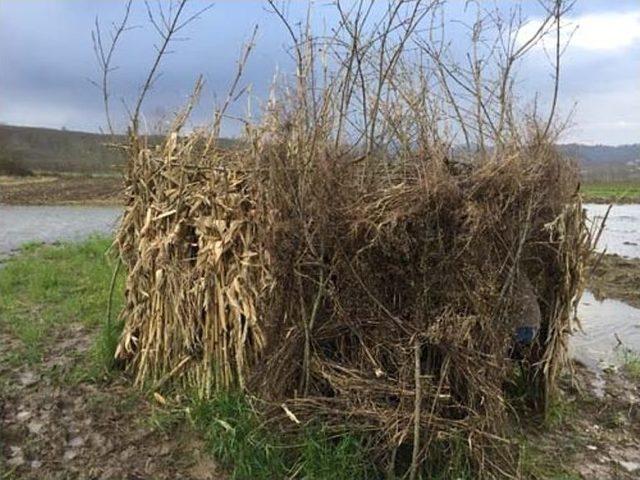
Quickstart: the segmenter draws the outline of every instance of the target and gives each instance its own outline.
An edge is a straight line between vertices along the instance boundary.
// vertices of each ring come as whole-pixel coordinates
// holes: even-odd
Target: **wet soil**
[[[205,455],[202,442],[187,425],[172,425],[170,429],[153,420],[154,402],[132,389],[127,379],[122,376],[101,381],[71,380],[78,362],[82,362],[95,334],[81,326],[72,326],[59,332],[59,337],[52,339],[40,364],[36,365],[15,364],[9,360],[11,353],[19,348],[18,342],[6,333],[0,333],[0,479],[98,479],[102,480],[143,479],[186,479],[201,480],[225,478],[211,458]]]
[[[606,205],[613,204],[636,204],[640,203],[640,195],[636,194],[633,194],[621,196],[614,194],[616,193],[606,194],[592,193],[583,194],[583,202],[586,203],[602,204]]]
[[[111,204],[115,205],[121,203],[122,181],[119,177],[95,176],[36,176],[32,177],[0,177],[0,204],[17,205],[43,205],[66,204]]]
[[[72,380],[74,370],[90,348],[94,332],[78,325],[71,325],[52,338],[40,365],[13,364],[6,359],[19,348],[18,342],[5,332],[0,333],[0,426],[0,479],[98,479],[102,480],[183,479],[201,480],[226,478],[225,474],[205,452],[204,444],[188,424],[154,422],[155,401],[133,390],[127,378],[122,375],[102,381]],[[554,468],[559,464],[576,475],[561,478],[592,480],[628,480],[640,478],[640,382],[619,371],[606,372],[604,393],[598,396],[594,392],[595,376],[581,365],[575,365],[575,375],[565,375],[562,384],[560,413],[551,413],[561,418],[551,427],[535,427],[525,433],[528,443],[535,446],[539,458]],[[543,472],[536,478],[549,478]]]
[[[596,260],[592,266],[588,287],[597,299],[611,298],[623,301],[637,308],[640,308],[640,259],[632,258],[626,258],[616,255],[607,254]]]
[[[542,452],[546,454],[551,462],[561,462],[578,476],[565,478],[580,478],[586,480],[628,480],[640,478],[640,381],[621,372],[612,370],[605,375],[605,386],[603,395],[595,395],[595,385],[598,381],[593,373],[576,363],[574,376],[565,378],[562,388],[562,418],[557,426],[546,431],[531,435],[530,442],[537,444]]]

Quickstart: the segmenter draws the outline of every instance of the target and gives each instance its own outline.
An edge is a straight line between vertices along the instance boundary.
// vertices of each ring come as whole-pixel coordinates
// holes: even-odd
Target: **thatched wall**
[[[128,173],[126,190],[128,202],[117,238],[120,253],[129,271],[126,284],[125,329],[116,355],[128,362],[138,384],[160,385],[171,379],[196,390],[203,396],[208,396],[216,389],[243,385],[245,376],[263,347],[264,337],[256,309],[257,303],[268,283],[268,273],[262,264],[256,239],[255,201],[245,175],[236,171],[219,169],[223,157],[213,154],[204,161],[194,162],[192,141],[178,143],[173,135],[163,147],[139,149]]]
[[[507,387],[516,381],[517,363],[513,358],[515,313],[522,299],[515,284],[521,275],[531,280],[543,317],[535,344],[525,349],[524,362],[531,404],[543,409],[563,362],[573,319],[572,308],[582,288],[582,269],[591,245],[579,199],[576,168],[545,144],[536,144],[492,158],[476,158],[459,165],[435,150],[400,159],[333,157],[323,148],[314,152],[292,149],[295,138],[270,132],[258,147],[227,155],[215,151],[203,157],[198,136],[184,138],[170,137],[164,147],[140,148],[128,176],[128,206],[117,240],[128,269],[124,334],[117,355],[126,360],[138,383],[163,384],[169,380],[209,396],[217,389],[244,387],[279,406],[283,401],[300,421],[323,421],[326,426],[375,432],[379,460],[390,463],[398,447],[421,435],[424,448],[458,436],[468,456],[482,463],[485,451],[502,434],[509,403]]]

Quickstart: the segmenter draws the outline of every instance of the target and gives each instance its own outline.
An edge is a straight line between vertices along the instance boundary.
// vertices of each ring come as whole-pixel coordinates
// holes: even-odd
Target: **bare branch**
[[[139,95],[131,116],[131,130],[133,135],[137,135],[139,126],[139,120],[141,108],[145,98],[158,77],[158,69],[163,57],[173,52],[168,49],[169,44],[176,39],[175,34],[181,29],[193,21],[198,18],[199,14],[207,10],[210,6],[193,15],[181,22],[181,17],[184,12],[188,0],[180,0],[177,4],[175,10],[172,2],[169,3],[168,13],[164,11],[160,2],[158,7],[161,25],[157,19],[147,0],[145,0],[149,19],[161,38],[154,61],[143,84]]]
[[[108,129],[111,135],[114,135],[114,130],[111,118],[110,109],[109,73],[115,69],[111,64],[113,56],[121,36],[124,32],[130,30],[127,26],[131,10],[132,0],[128,0],[125,8],[125,12],[121,21],[117,24],[114,23],[114,29],[111,35],[111,43],[106,54],[103,46],[102,35],[98,19],[95,20],[95,28],[92,32],[92,37],[94,50],[101,72],[101,89],[103,98],[103,102]]]
[[[559,90],[560,72],[561,44],[561,30],[562,0],[555,0],[555,12],[554,16],[556,29],[555,41],[555,60],[554,83],[553,95],[551,107],[547,121],[542,136],[546,137],[548,134],[554,118],[557,104]]]

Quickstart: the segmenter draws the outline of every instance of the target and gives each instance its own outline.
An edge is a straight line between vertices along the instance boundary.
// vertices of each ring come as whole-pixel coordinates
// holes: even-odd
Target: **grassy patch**
[[[81,243],[67,243],[51,246],[28,244],[23,247],[20,254],[9,259],[0,271],[0,328],[19,340],[21,345],[11,353],[11,362],[36,364],[41,361],[45,346],[64,339],[68,333],[66,326],[79,325],[100,331],[95,344],[90,353],[96,364],[104,365],[112,355],[119,326],[115,323],[107,329],[105,320],[113,263],[105,256],[111,241],[104,237],[94,237]],[[116,284],[114,299],[114,312],[119,311],[122,300],[123,279],[121,275]]]
[[[561,427],[571,422],[572,419],[575,418],[578,412],[575,402],[564,398],[558,397],[551,402],[548,408],[545,419],[545,424],[552,429]]]
[[[618,183],[594,183],[582,185],[581,190],[586,201],[603,201],[616,203],[617,202],[627,202],[640,201],[640,182],[620,182]]]
[[[623,369],[626,375],[632,380],[636,382],[640,382],[640,354],[637,352],[629,350],[626,350],[623,355]]]
[[[582,477],[578,474],[571,471],[566,465],[567,461],[565,450],[568,446],[563,444],[563,449],[559,449],[555,446],[530,440],[523,438],[520,442],[520,446],[519,469],[524,478],[556,480],[578,480]]]
[[[283,439],[247,401],[242,395],[222,394],[212,400],[196,402],[186,411],[193,426],[203,437],[210,452],[231,474],[233,480],[284,478],[299,478],[319,480],[330,479],[379,479],[388,477],[376,468],[366,451],[364,438],[352,434],[332,436],[320,427],[303,428],[297,435]],[[519,467],[523,478],[539,479],[572,480],[580,478],[570,470],[564,457],[562,462],[557,457],[567,455],[575,446],[564,445],[561,453],[554,446],[538,444],[523,437],[519,439],[520,448]],[[433,445],[433,455],[419,477],[424,480],[443,480],[447,479],[470,480],[474,477],[466,441],[454,438]],[[397,479],[405,478],[411,455],[410,446],[403,450],[399,450],[396,465]],[[554,409],[554,425],[564,424],[575,411],[574,405],[558,404]],[[176,417],[169,418],[165,415],[158,415],[155,420],[164,426],[176,424]]]
[[[260,415],[252,409],[243,396],[235,394],[221,394],[216,399],[197,403],[190,411],[190,417],[196,429],[202,433],[211,452],[225,467],[231,470],[233,479],[265,479],[294,477],[318,480],[329,479],[356,479],[379,478],[365,452],[360,439],[353,435],[331,436],[320,427],[302,429],[295,438],[288,438],[286,444],[277,434],[275,430],[266,425]]]

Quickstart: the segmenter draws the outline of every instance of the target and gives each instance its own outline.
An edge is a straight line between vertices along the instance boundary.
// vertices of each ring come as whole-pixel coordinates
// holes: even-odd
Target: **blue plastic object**
[[[516,338],[517,342],[521,344],[528,345],[532,343],[536,336],[537,332],[537,328],[530,326],[524,326],[516,328]]]

